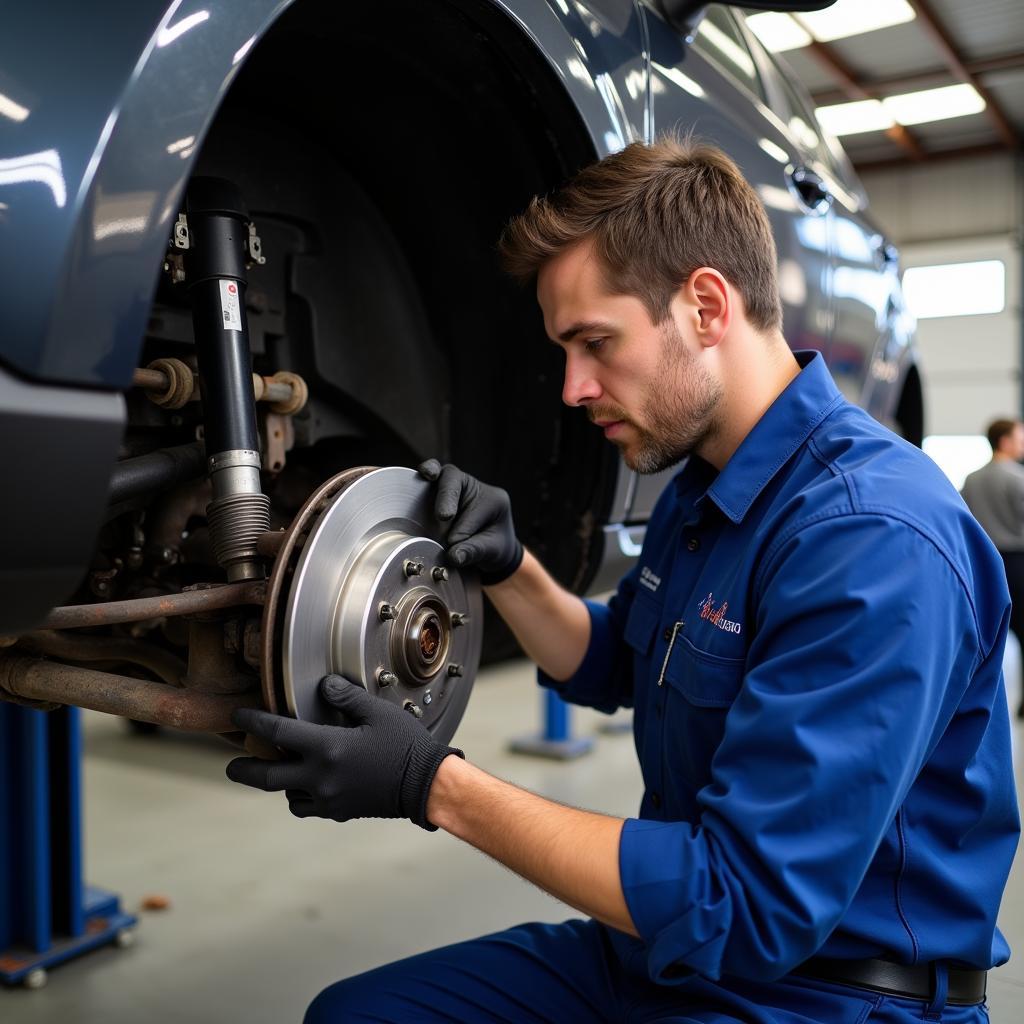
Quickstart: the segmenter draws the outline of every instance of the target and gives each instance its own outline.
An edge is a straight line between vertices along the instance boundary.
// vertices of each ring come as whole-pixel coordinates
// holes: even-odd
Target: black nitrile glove
[[[441,465],[435,458],[420,464],[418,471],[425,479],[437,483],[435,514],[439,521],[451,524],[447,539],[449,556],[458,567],[476,567],[483,585],[497,584],[511,576],[519,567],[525,550],[515,534],[509,497],[503,489],[485,484],[451,464]]]
[[[328,675],[320,682],[320,693],[326,702],[343,713],[352,724],[343,726],[315,724],[252,709],[240,709],[231,717],[237,728],[295,753],[295,760],[273,761],[247,757],[233,759],[227,766],[228,779],[266,791],[285,791],[291,812],[299,818],[318,816],[342,822],[361,817],[407,818],[431,832],[437,829],[426,818],[427,799],[436,772],[442,760],[450,754],[465,756],[458,749],[441,745],[413,715],[340,676]]]

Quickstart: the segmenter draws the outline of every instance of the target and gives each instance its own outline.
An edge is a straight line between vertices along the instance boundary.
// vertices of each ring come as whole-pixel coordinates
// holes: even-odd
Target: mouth
[[[613,437],[624,425],[624,421],[598,420],[594,424],[602,429],[607,438]]]

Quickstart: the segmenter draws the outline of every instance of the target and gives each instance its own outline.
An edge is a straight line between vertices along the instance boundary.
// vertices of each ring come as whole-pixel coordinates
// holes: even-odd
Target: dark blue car
[[[0,633],[21,636],[63,603],[94,609],[75,649],[27,645],[30,653],[81,663],[90,637],[111,640],[104,666],[124,676],[177,682],[187,659],[219,679],[230,662],[244,692],[288,645],[287,589],[251,595],[250,612],[221,620],[213,638],[175,616],[109,611],[121,603],[201,593],[226,579],[254,581],[254,573],[230,568],[281,556],[269,533],[284,531],[297,553],[304,541],[295,519],[316,489],[353,466],[414,466],[429,455],[448,459],[510,490],[521,536],[565,584],[580,592],[609,585],[636,553],[662,478],[632,475],[581,413],[560,404],[561,356],[545,339],[537,302],[501,274],[494,247],[505,220],[588,162],[677,127],[720,146],[736,160],[765,203],[778,244],[786,336],[793,347],[821,349],[843,393],[915,442],[922,434],[921,388],[893,250],[868,214],[866,196],[840,146],[817,125],[809,99],[790,73],[759,45],[732,6],[667,0],[408,0],[344,4],[318,0],[202,0],[32,4],[16,0],[5,7],[0,45],[0,435],[4,440],[4,508],[0,541]],[[231,206],[245,267],[242,298],[222,290],[218,317],[244,319],[251,364],[221,367],[235,383],[254,372],[258,431],[255,491],[264,496],[259,530],[242,556],[224,555],[207,480],[211,416],[227,415],[207,369],[196,380],[196,218]],[[435,643],[456,642],[420,609],[404,625],[429,660]],[[203,191],[201,183],[220,182],[234,198]],[[264,680],[264,699],[282,695]]]

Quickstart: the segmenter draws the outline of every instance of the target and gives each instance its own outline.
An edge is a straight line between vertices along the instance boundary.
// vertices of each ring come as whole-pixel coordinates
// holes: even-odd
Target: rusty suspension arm
[[[46,709],[59,705],[74,705],[109,714],[185,730],[224,734],[234,742],[242,741],[229,718],[236,708],[262,706],[255,679],[253,689],[236,694],[210,693],[178,688],[185,681],[182,661],[157,649],[141,657],[134,640],[56,633],[51,630],[101,626],[173,616],[191,615],[247,605],[261,605],[265,598],[266,582],[249,581],[241,583],[209,586],[158,597],[54,608],[40,630],[23,635],[21,647],[0,652],[0,698]],[[168,682],[153,682],[29,656],[29,651],[84,661],[102,655],[145,664],[156,654],[161,662],[146,665]],[[277,756],[274,748],[248,737],[245,748],[263,757]],[[0,648],[19,642],[17,637],[0,638]]]
[[[173,616],[189,615],[244,605],[263,605],[266,592],[266,583],[262,581],[244,581],[244,582],[216,585],[156,597],[66,606],[53,609],[40,626],[44,629],[64,629],[100,626]]]
[[[231,733],[234,729],[230,716],[236,708],[260,706],[259,694],[255,692],[227,696],[183,691],[163,684],[11,654],[0,656],[0,689],[25,700],[78,706],[105,713],[185,730],[214,733]]]

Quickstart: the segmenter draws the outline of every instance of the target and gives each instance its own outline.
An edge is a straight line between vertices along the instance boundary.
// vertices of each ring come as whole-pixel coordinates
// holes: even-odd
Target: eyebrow
[[[586,332],[597,331],[609,332],[613,330],[613,325],[605,321],[580,321],[575,323],[565,331],[559,334],[556,343],[567,343],[578,334]]]

